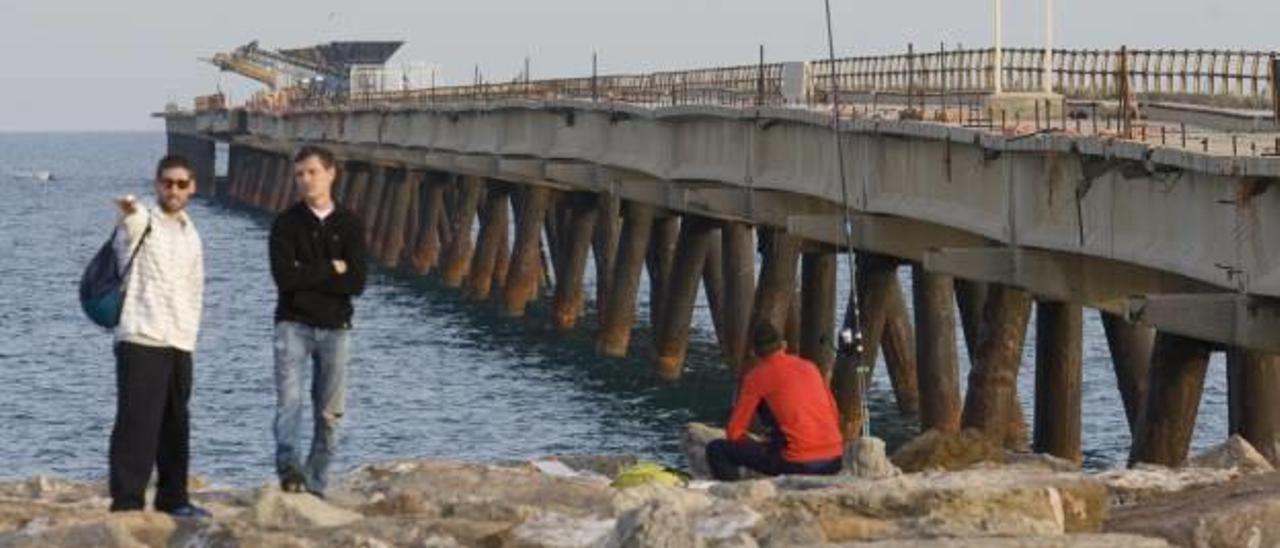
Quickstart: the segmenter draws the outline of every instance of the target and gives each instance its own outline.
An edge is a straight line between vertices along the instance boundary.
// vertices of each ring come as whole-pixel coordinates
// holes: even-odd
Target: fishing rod
[[[830,0],[824,0],[827,36],[829,71],[828,75],[832,108],[831,124],[833,144],[836,154],[842,196],[843,234],[850,291],[847,324],[839,334],[838,351],[846,355],[854,369],[861,409],[863,437],[870,437],[870,417],[867,395],[870,367],[862,363],[863,343],[858,310],[858,303],[852,232],[851,205],[849,195],[843,148],[840,136],[841,113],[839,84],[836,75],[833,26]]]

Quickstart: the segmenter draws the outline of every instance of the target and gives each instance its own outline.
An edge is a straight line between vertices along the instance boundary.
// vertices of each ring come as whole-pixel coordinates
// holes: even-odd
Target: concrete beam
[[[925,268],[968,280],[992,283],[1021,288],[1043,299],[1078,303],[1115,313],[1124,313],[1127,299],[1135,295],[1171,293],[1193,293],[1213,291],[1212,286],[1170,273],[1100,258],[1028,248],[949,248],[929,251],[924,254]]]
[[[1207,294],[1152,295],[1127,299],[1124,315],[1132,322],[1154,327],[1161,331],[1203,341],[1273,353],[1280,352],[1280,300],[1219,293]]]

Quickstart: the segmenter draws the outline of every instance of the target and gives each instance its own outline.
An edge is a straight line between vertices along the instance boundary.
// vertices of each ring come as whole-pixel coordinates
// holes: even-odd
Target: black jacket
[[[278,289],[278,303],[275,316],[276,321],[292,321],[319,328],[350,328],[353,309],[350,298],[362,294],[365,285],[367,269],[363,226],[359,217],[339,204],[335,204],[335,210],[322,223],[304,202],[299,202],[276,217],[270,233],[270,257],[272,274]],[[346,261],[348,268],[344,274],[339,275],[331,264],[335,260]]]

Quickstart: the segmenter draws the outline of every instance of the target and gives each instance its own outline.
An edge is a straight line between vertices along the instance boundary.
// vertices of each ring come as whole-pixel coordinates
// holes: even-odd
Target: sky
[[[392,64],[427,63],[440,67],[442,83],[469,83],[476,65],[497,80],[515,77],[529,56],[533,78],[590,75],[591,52],[598,51],[601,73],[676,69],[755,62],[762,43],[769,61],[811,60],[826,56],[823,0],[308,0],[225,0],[197,2],[182,0],[0,0],[0,131],[83,131],[160,130],[163,124],[149,116],[171,101],[188,106],[192,97],[223,88],[238,102],[260,86],[197,60],[257,39],[266,47],[300,47],[333,40],[406,40]],[[1280,0],[1055,0],[1055,36],[1058,47],[1099,48],[1148,47],[1280,50]],[[991,0],[831,0],[837,56],[904,52],[908,43],[931,50],[940,44],[989,47],[993,30]],[[1006,45],[1033,45],[1043,42],[1043,0],[1005,0]]]

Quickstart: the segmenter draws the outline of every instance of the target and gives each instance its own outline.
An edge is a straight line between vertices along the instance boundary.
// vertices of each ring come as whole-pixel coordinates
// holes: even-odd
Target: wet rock
[[[248,512],[247,518],[255,524],[262,527],[281,529],[302,528],[326,528],[346,526],[363,519],[362,515],[330,504],[321,499],[309,494],[282,493],[275,485],[269,485],[260,489],[257,501]]]
[[[933,470],[961,470],[982,462],[995,463],[1004,463],[1005,453],[1001,446],[992,442],[978,430],[968,429],[957,432],[946,432],[930,429],[901,447],[894,453],[891,459],[894,464],[903,471],[909,473]]]
[[[1105,525],[1108,531],[1160,537],[1175,545],[1209,548],[1280,546],[1280,472],[1247,477],[1225,484],[1159,496],[1128,507],[1117,509]]]
[[[1271,472],[1275,470],[1271,463],[1247,441],[1239,435],[1232,435],[1227,441],[1215,447],[1208,449],[1192,458],[1188,464],[1193,467],[1223,469],[1237,468],[1243,473],[1247,474]]]
[[[845,450],[843,469],[842,473],[860,478],[877,479],[892,477],[901,475],[902,471],[890,461],[886,454],[885,444],[883,440],[873,437],[862,437],[848,444]]]

